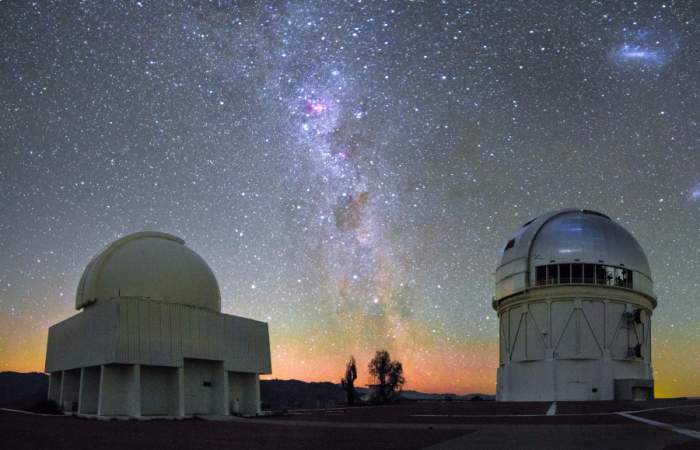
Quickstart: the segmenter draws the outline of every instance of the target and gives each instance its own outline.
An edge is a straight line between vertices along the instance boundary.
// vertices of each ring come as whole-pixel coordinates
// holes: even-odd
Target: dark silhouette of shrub
[[[346,366],[345,376],[341,380],[341,385],[342,389],[346,391],[348,405],[353,405],[357,397],[357,393],[354,386],[354,383],[357,377],[357,372],[355,359],[351,356]]]

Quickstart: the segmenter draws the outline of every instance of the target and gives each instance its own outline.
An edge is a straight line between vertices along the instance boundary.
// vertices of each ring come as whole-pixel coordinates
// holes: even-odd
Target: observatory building
[[[548,213],[524,224],[506,244],[496,273],[495,296],[491,305],[498,312],[500,331],[500,356],[497,374],[497,399],[501,401],[613,400],[653,398],[653,376],[651,362],[651,316],[656,304],[649,265],[641,247],[631,234],[604,214],[588,210],[568,209]]]
[[[221,313],[220,291],[215,276],[205,261],[176,236],[158,232],[140,232],[123,237],[109,245],[90,261],[79,282],[75,305],[79,313],[50,327],[45,369],[50,375],[49,399],[57,402],[63,410],[89,416],[162,416],[181,417],[199,414],[257,414],[260,407],[259,374],[271,373],[268,327],[265,323]]]

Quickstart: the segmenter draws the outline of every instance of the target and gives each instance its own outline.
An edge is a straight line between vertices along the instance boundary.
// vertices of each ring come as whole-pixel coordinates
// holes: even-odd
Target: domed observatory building
[[[657,302],[653,292],[650,269],[643,250],[631,234],[604,214],[587,210],[570,209],[551,212],[525,223],[505,246],[500,264],[496,271],[496,291],[492,306],[498,313],[500,329],[500,358],[497,376],[497,399],[501,401],[529,401],[643,399],[653,398],[653,375],[651,363],[651,316]]]
[[[221,313],[220,291],[214,274],[202,258],[186,246],[183,240],[168,234],[156,232],[141,232],[126,236],[109,245],[88,264],[79,283],[76,298],[78,314],[50,327],[45,369],[50,374],[49,399],[57,402],[63,410],[90,416],[162,416],[181,417],[202,414],[255,414],[260,411],[259,374],[271,373],[268,327],[265,323]]]

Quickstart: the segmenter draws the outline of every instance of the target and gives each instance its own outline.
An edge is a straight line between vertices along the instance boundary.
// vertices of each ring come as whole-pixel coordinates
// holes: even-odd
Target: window
[[[600,284],[604,285],[607,284],[607,272],[605,268],[605,266],[600,265],[596,265],[595,267],[596,273],[596,281],[595,279],[596,284]]]
[[[536,280],[535,285],[538,286],[546,285],[547,283],[547,277],[546,272],[547,266],[540,266],[536,267]]]
[[[581,211],[585,214],[589,214],[598,216],[603,217],[609,220],[611,220],[610,217],[604,214],[600,213],[599,212],[585,209],[584,209]]]
[[[615,286],[615,276],[616,276],[614,267],[607,266],[603,266],[606,272],[606,282],[605,284],[609,286]]]
[[[579,284],[583,282],[583,264],[572,264],[571,267],[571,282]]]
[[[571,265],[569,264],[563,264],[559,265],[559,279],[561,284],[567,284],[571,283]]]
[[[561,284],[595,284],[633,289],[633,271],[626,268],[595,264],[571,263],[573,264],[549,264],[535,267],[535,286],[539,286]]]
[[[632,288],[632,272],[628,269],[616,269],[616,286],[628,288]]]
[[[618,268],[614,268],[614,286],[621,287],[622,287],[624,283],[623,276],[623,269]]]
[[[515,239],[511,239],[507,244],[504,249],[504,252],[514,247],[515,241]]]
[[[557,284],[559,283],[558,276],[558,266],[554,264],[552,265],[545,266],[547,267],[547,284]]]

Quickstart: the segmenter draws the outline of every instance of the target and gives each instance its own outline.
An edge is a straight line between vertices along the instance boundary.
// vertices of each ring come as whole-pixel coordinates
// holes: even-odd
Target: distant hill
[[[38,373],[0,372],[0,407],[23,408],[46,400],[48,391],[48,376],[42,373]]]
[[[325,408],[344,404],[346,399],[345,393],[338,384],[327,382],[307,382],[296,380],[274,380],[261,380],[261,399],[264,409]],[[0,407],[21,408],[27,408],[46,400],[48,389],[48,376],[42,373],[0,372]],[[428,394],[415,391],[404,391],[401,396],[408,400],[444,400],[447,396],[452,400],[470,400],[476,395],[485,400],[492,400],[493,396],[474,394],[462,396],[451,394]],[[367,394],[367,388],[358,388],[358,394]]]
[[[458,401],[487,400],[495,400],[495,396],[491,395],[477,393],[473,394],[460,395],[449,393],[440,394],[428,393],[406,390],[408,391],[402,391],[402,397],[409,400],[454,400]]]
[[[345,393],[338,384],[327,382],[307,382],[296,380],[278,380],[261,380],[261,399],[264,405],[274,409],[307,408],[313,408],[332,407],[345,402],[346,397]]]
[[[416,391],[405,390],[401,392],[402,398],[413,400],[442,400],[446,398],[457,399],[461,399],[461,396],[449,393],[445,394],[440,394],[424,393]]]

